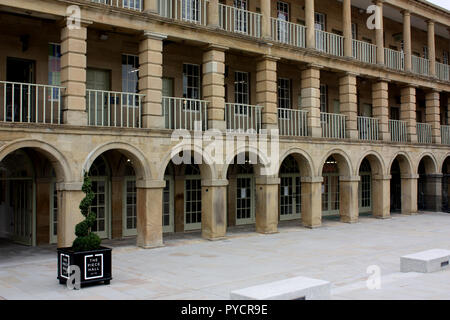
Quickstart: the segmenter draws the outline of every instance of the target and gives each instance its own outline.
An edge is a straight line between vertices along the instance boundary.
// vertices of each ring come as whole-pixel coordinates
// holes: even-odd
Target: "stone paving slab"
[[[165,247],[147,250],[135,247],[133,239],[105,241],[106,245],[113,246],[113,279],[109,286],[101,285],[76,291],[69,290],[56,280],[56,246],[32,248],[0,243],[0,297],[7,299],[228,299],[231,291],[243,288],[299,276],[331,281],[332,299],[450,299],[450,270],[437,272],[432,274],[400,273],[399,256],[435,248],[450,249],[450,215],[443,213],[425,213],[413,216],[394,215],[391,219],[382,220],[363,216],[357,224],[346,224],[331,220],[324,220],[324,226],[313,230],[301,227],[299,221],[281,222],[278,234],[262,235],[253,232],[254,227],[241,228],[229,230],[226,240],[212,241],[201,240],[199,232],[186,235],[171,235],[165,239]],[[377,265],[381,273],[381,290],[368,290],[366,283],[368,278],[367,267]]]

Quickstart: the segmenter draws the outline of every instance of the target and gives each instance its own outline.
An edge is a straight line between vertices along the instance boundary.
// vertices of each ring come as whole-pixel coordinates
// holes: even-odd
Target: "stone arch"
[[[339,175],[342,176],[347,176],[347,177],[351,176],[353,171],[351,161],[347,154],[342,150],[338,149],[334,149],[329,151],[321,161],[320,164],[319,168],[320,172],[317,172],[318,176],[322,176],[322,174],[323,168],[327,159],[331,156],[332,156],[336,159],[338,168],[339,170]]]
[[[89,153],[84,163],[83,168],[83,172],[80,174],[83,176],[84,172],[88,172],[92,164],[99,156],[108,151],[112,151],[114,150],[118,151],[131,159],[134,164],[134,167],[136,175],[136,180],[142,180],[146,181],[151,180],[152,174],[151,176],[150,167],[146,158],[140,150],[133,146],[127,143],[117,142],[109,142],[99,146]]]
[[[8,155],[17,150],[24,148],[28,148],[36,150],[41,153],[48,158],[52,165],[55,171],[57,182],[72,182],[73,180],[72,174],[70,168],[69,163],[64,155],[58,150],[53,146],[43,141],[35,139],[24,139],[22,140],[16,140],[5,145],[0,148],[0,162]]]
[[[439,172],[438,167],[437,161],[433,154],[432,154],[428,152],[424,152],[426,153],[421,154],[415,167],[415,173],[418,174],[419,172],[419,167],[421,162],[424,161],[425,170],[426,174],[435,174]]]
[[[280,157],[279,164],[279,168],[280,168],[284,160],[289,156],[293,156],[295,160],[296,160],[301,173],[304,176],[312,177],[313,176],[315,171],[314,164],[310,156],[305,151],[301,149],[296,147],[293,147],[289,149]]]
[[[173,158],[175,154],[182,152],[190,152],[196,158],[202,159],[201,164],[198,164],[201,173],[202,179],[207,180],[212,180],[217,179],[217,175],[213,160],[199,147],[195,146],[180,146],[173,149],[165,155],[162,160],[156,175],[155,176],[157,180],[164,180],[165,171],[170,162]]]
[[[393,163],[395,159],[398,159],[399,164],[401,173],[403,175],[412,175],[413,173],[412,161],[408,154],[402,151],[395,153],[394,155],[390,161],[389,165],[387,169],[389,170],[386,174],[390,174],[392,166]]]
[[[438,173],[444,173],[444,166],[447,160],[450,161],[450,152],[449,152],[445,154],[444,155],[441,160],[438,164],[439,164],[438,171]]]
[[[385,172],[385,164],[382,157],[381,156],[378,152],[374,151],[367,151],[359,160],[355,169],[356,169],[355,175],[359,175],[359,171],[363,160],[367,158],[368,162],[369,161],[373,176],[374,175],[383,175]]]
[[[268,176],[273,174],[274,176],[278,174],[279,165],[278,162],[275,170],[271,170],[270,162],[267,156],[265,155],[256,148],[246,146],[239,148],[230,156],[226,156],[226,161],[222,169],[222,174],[223,179],[226,179],[229,168],[235,158],[239,155],[248,153],[248,154],[257,159],[257,163],[253,164],[255,168],[255,175],[258,176],[264,175]]]

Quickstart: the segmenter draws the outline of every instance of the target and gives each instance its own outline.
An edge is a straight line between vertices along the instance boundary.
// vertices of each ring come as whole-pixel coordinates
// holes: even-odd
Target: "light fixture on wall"
[[[100,37],[100,40],[104,41],[108,40],[108,35],[105,33],[101,33],[99,39]]]

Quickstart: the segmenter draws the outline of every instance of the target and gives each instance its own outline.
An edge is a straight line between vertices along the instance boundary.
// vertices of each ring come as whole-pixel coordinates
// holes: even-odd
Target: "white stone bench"
[[[314,300],[324,300],[330,298],[330,282],[304,277],[296,277],[283,280],[242,289],[231,292],[230,297],[233,300]]]
[[[414,272],[429,273],[438,271],[443,270],[449,267],[450,261],[450,251],[441,249],[433,249],[421,252],[400,257],[400,268],[401,272]]]

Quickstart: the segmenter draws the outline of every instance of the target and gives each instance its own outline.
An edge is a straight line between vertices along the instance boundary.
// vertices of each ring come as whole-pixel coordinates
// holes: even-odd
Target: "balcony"
[[[230,32],[237,33],[257,38],[261,38],[261,25],[262,15],[258,13],[253,12],[222,4],[219,4],[219,25],[220,29]]]
[[[430,64],[428,59],[426,59],[416,56],[412,55],[411,58],[411,64],[412,72],[421,75],[426,75],[426,76],[430,74]]]
[[[121,8],[129,9],[131,10],[142,11],[143,6],[142,4],[143,0],[89,0],[94,3],[98,3],[114,7]]]
[[[86,103],[89,126],[114,127],[127,128],[142,128],[142,103],[144,95],[131,93],[96,90],[87,89],[86,92]]]
[[[252,131],[256,133],[260,132],[262,124],[262,106],[249,105],[245,104],[230,103],[226,103],[225,108],[225,115],[226,127],[229,132],[238,132],[243,133]]]
[[[62,108],[63,104],[62,99],[63,87],[48,85],[35,84],[0,81],[0,100],[3,105],[0,111],[0,121],[20,123],[37,123],[62,124]]]
[[[384,54],[385,62],[385,66],[391,69],[402,71],[405,69],[405,60],[404,53],[399,51],[394,50],[387,48],[385,48],[385,56]]]
[[[165,127],[168,129],[178,130],[182,129],[189,130],[200,130],[207,131],[207,107],[209,103],[208,101],[193,99],[169,97],[162,97],[162,103],[163,113],[165,121]]]
[[[332,55],[337,56],[344,56],[344,37],[336,34],[326,32],[319,30],[315,30],[316,50]]]
[[[282,20],[271,18],[271,38],[272,40],[280,43],[302,48],[305,48],[306,44],[306,27],[296,24]]]
[[[389,123],[389,130],[392,143],[393,142],[408,142],[407,128],[407,124],[405,121],[397,120],[391,120],[390,118]]]
[[[158,14],[163,17],[180,21],[190,23],[201,25],[207,25],[207,0],[158,0]]]
[[[328,113],[321,112],[320,117],[321,118],[322,136],[324,138],[341,139],[345,139],[346,135],[346,117],[340,114]]]
[[[364,63],[375,64],[377,63],[377,46],[367,42],[355,40],[353,38],[352,47],[352,52],[353,58]]]
[[[303,137],[308,135],[307,118],[308,112],[303,110],[288,109],[282,108],[278,108],[278,119],[279,129],[280,135],[285,136],[303,136]]]
[[[440,80],[449,81],[450,81],[450,67],[448,64],[444,64],[436,62],[436,75]]]
[[[450,126],[446,125],[441,125],[441,143],[445,145],[450,145]]]
[[[417,131],[417,135],[418,143],[425,144],[431,144],[432,142],[432,128],[430,124],[422,123],[417,123],[416,125]]]
[[[378,139],[379,127],[379,119],[375,118],[359,116],[357,118],[357,126],[359,137],[360,140],[371,141],[377,141]]]

